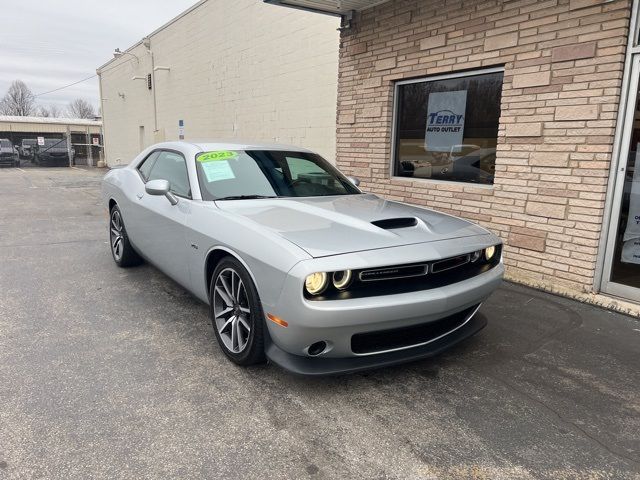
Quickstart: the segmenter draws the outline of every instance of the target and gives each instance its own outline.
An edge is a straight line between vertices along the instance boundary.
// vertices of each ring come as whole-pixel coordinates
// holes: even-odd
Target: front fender
[[[271,306],[275,304],[283,287],[287,274],[297,263],[310,257],[306,252],[273,232],[257,225],[248,220],[221,210],[209,202],[193,201],[193,207],[187,222],[188,243],[195,245],[190,252],[190,266],[192,274],[193,293],[202,300],[208,303],[208,295],[206,265],[207,258],[213,251],[223,251],[239,260],[247,269],[253,280],[263,305]]]

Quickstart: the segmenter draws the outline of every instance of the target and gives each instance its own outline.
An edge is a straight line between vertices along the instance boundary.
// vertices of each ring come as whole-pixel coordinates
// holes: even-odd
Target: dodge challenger
[[[503,272],[501,239],[479,226],[450,215],[389,200],[361,191],[355,178],[347,177],[316,153],[297,147],[256,144],[166,142],[148,147],[127,166],[111,169],[103,179],[103,196],[109,212],[110,251],[117,266],[126,268],[147,260],[209,306],[209,315],[220,348],[231,361],[244,366],[269,361],[295,373],[309,375],[335,374],[386,366],[432,356],[477,333],[488,321],[477,309],[501,283]]]

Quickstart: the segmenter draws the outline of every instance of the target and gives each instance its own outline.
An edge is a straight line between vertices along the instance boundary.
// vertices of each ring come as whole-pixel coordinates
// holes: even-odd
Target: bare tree
[[[90,119],[95,117],[95,111],[93,106],[87,100],[80,98],[74,100],[68,105],[67,110],[68,117],[77,118]]]
[[[13,81],[4,97],[0,101],[0,113],[5,115],[20,116],[28,116],[36,113],[35,97],[26,84],[20,80]]]
[[[39,106],[38,114],[42,117],[47,117],[56,118],[61,116],[62,112],[59,106],[55,104],[51,104],[48,106]]]

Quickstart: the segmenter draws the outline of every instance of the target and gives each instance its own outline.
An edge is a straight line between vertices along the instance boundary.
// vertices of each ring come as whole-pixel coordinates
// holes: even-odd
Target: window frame
[[[155,154],[160,152],[160,150],[159,149],[155,149],[147,155],[136,165],[135,169],[136,171],[139,175],[144,184],[146,184],[148,180],[146,179],[140,169],[150,158],[152,156]]]
[[[391,149],[389,166],[389,178],[395,180],[401,180],[409,182],[419,182],[431,184],[451,184],[469,187],[488,189],[493,189],[495,184],[486,184],[448,180],[410,177],[406,177],[394,175],[394,169],[396,161],[397,145],[397,133],[399,112],[400,104],[398,100],[400,87],[405,85],[451,79],[495,73],[504,73],[505,69],[503,65],[495,67],[461,71],[438,75],[432,75],[396,81],[393,86],[392,109]],[[503,92],[504,90],[504,80],[503,82]]]
[[[171,191],[171,193],[180,198],[191,200],[193,199],[193,184],[189,172],[189,168],[187,164],[187,160],[184,154],[177,150],[165,148],[156,148],[150,152],[136,165],[135,169],[142,181],[145,185],[149,180],[145,179],[142,173],[139,169],[152,155],[158,152],[161,154],[165,152],[177,154],[183,158],[187,175],[187,179],[189,184],[190,196],[185,196],[175,192]],[[155,167],[155,161],[154,164]]]

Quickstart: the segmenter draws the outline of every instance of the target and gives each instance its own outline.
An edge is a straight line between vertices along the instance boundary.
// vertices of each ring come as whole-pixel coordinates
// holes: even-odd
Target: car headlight
[[[485,249],[485,257],[487,261],[490,261],[494,256],[496,251],[496,247],[494,246],[490,246]]]
[[[346,289],[349,285],[352,279],[352,274],[351,270],[340,271],[334,272],[332,277],[333,283],[336,289],[341,290]]]
[[[308,293],[312,295],[318,295],[322,293],[326,288],[328,284],[328,275],[324,272],[318,272],[310,274],[306,277],[305,282],[305,287]]]

